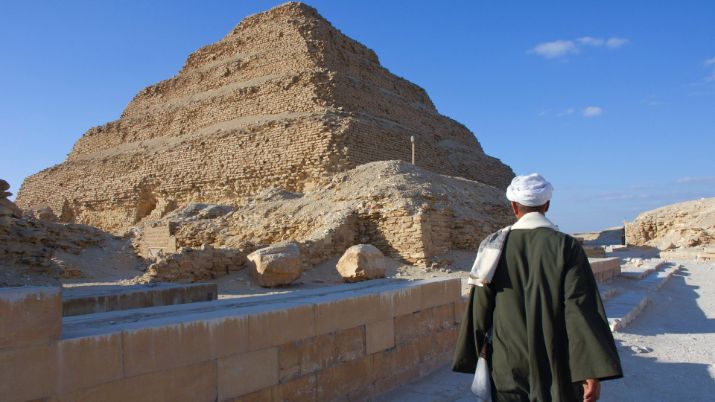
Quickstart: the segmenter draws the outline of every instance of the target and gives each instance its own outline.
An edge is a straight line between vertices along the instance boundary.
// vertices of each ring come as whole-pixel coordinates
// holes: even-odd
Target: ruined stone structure
[[[633,222],[626,223],[625,227],[626,241],[628,245],[651,246],[664,250],[715,246],[715,198],[705,198],[666,206],[640,214]]]
[[[334,175],[330,180],[304,193],[268,190],[249,198],[234,208],[193,205],[174,211],[154,224],[166,227],[165,231],[179,247],[199,247],[206,243],[218,248],[240,249],[247,253],[263,246],[290,240],[297,241],[304,264],[309,267],[332,257],[341,255],[351,246],[362,243],[374,245],[387,255],[414,264],[424,265],[433,257],[453,249],[476,250],[483,237],[513,222],[514,218],[509,209],[503,190],[474,181],[436,174],[402,161],[385,161],[365,164],[349,171]]]
[[[110,261],[115,262],[119,259],[127,260],[131,263],[140,263],[132,251],[118,250],[117,246],[127,242],[99,229],[84,225],[56,223],[35,218],[32,214],[23,215],[21,210],[12,202],[6,198],[10,194],[6,191],[9,186],[7,182],[0,178],[0,287],[56,284],[59,278],[72,278],[82,275],[82,267],[93,263]],[[82,259],[79,254],[106,257],[99,260],[88,259],[84,264],[75,264],[71,262]]]
[[[437,173],[461,177],[504,188],[513,175],[511,168],[485,154],[473,134],[459,123],[439,114],[423,89],[383,69],[373,51],[342,34],[312,8],[301,3],[290,3],[247,18],[224,38],[191,54],[178,75],[142,90],[127,106],[120,119],[89,130],[78,140],[65,162],[26,178],[16,200],[23,209],[49,207],[61,221],[90,224],[119,234],[141,220],[154,220],[190,202],[234,204],[239,199],[273,187],[300,193],[326,177],[375,160],[411,160],[410,137],[415,136],[417,165]]]

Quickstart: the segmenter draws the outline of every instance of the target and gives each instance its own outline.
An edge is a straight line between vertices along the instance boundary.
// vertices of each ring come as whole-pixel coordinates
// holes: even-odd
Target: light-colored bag
[[[476,396],[476,400],[482,402],[491,402],[492,400],[490,372],[487,360],[486,359],[486,351],[487,345],[486,341],[484,347],[478,359],[473,382],[471,386],[471,390]]]

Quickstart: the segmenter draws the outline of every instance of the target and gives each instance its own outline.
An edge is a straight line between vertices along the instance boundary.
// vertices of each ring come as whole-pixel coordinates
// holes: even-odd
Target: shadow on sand
[[[707,317],[697,303],[699,295],[696,291],[699,287],[687,284],[685,278],[691,274],[684,268],[672,278],[669,283],[654,296],[653,303],[633,325],[622,331],[625,336],[619,337],[618,345],[625,375],[623,379],[606,382],[603,387],[602,401],[697,401],[714,400],[715,390],[714,370],[711,364],[683,362],[677,363],[658,361],[648,349],[638,350],[639,336],[659,337],[657,344],[672,342],[667,353],[668,360],[679,360],[678,351],[687,351],[692,354],[691,349],[706,351],[708,344],[702,344],[702,335],[715,333],[715,320]],[[668,337],[667,334],[681,334],[677,337]]]

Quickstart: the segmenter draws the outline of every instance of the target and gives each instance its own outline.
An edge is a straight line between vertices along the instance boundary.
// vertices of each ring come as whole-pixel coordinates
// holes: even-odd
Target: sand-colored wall
[[[0,290],[0,342],[0,400],[11,402],[48,398],[53,401],[282,401],[325,401],[361,398],[373,396],[429,373],[449,360],[464,307],[458,279],[404,283],[386,282],[379,286],[358,288],[352,291],[325,294],[313,293],[301,298],[240,309],[215,310],[201,314],[172,315],[150,323],[130,322],[94,326],[81,324],[82,316],[72,318],[72,326],[65,322],[65,333],[60,338],[61,308],[59,291],[42,289]]]

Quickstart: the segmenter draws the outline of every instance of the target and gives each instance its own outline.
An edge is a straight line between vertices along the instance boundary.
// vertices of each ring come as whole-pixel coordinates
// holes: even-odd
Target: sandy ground
[[[682,262],[685,267],[671,279],[669,283],[657,293],[651,306],[630,326],[615,335],[626,376],[620,380],[603,383],[603,401],[700,401],[715,400],[715,322],[715,263]]]
[[[101,247],[88,247],[79,254],[75,254],[63,252],[56,252],[55,257],[60,260],[68,267],[74,268],[82,272],[82,277],[76,278],[64,278],[59,280],[64,287],[108,285],[131,285],[135,277],[142,274],[146,268],[146,264],[134,254],[130,241],[126,239],[110,239]]]
[[[602,401],[715,401],[715,316],[715,264],[682,261],[684,268],[671,279],[653,298],[653,302],[632,325],[615,334],[625,375],[622,379],[602,383]],[[453,373],[447,366],[425,378],[382,396],[379,400],[390,402],[407,401],[460,402],[475,401],[469,390],[471,375]]]

